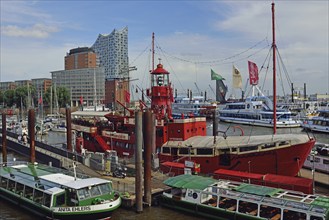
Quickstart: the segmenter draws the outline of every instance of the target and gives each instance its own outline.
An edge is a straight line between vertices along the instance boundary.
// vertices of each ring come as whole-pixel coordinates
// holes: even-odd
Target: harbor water
[[[137,213],[132,209],[127,209],[121,208],[115,211],[112,216],[112,220],[133,220],[152,219],[163,220],[167,219],[184,220],[187,218],[191,220],[203,219],[195,216],[158,206],[151,207],[145,207],[142,213]],[[272,128],[256,127],[223,123],[219,123],[219,135],[243,135],[247,136],[252,135],[273,134]],[[33,214],[9,203],[0,199],[0,220],[33,220],[38,219]],[[49,132],[49,134],[42,137],[38,136],[37,139],[45,142],[52,145],[63,145],[66,141],[66,137],[65,133],[61,133]],[[309,133],[310,137],[314,137],[319,142],[329,144],[329,135],[320,133]],[[306,133],[300,128],[288,128],[284,129],[277,129],[277,134],[290,133]],[[8,152],[8,161],[18,160],[19,161],[27,161],[28,159],[16,154],[12,152]],[[316,187],[316,192],[329,195],[328,189],[321,187]],[[207,131],[208,135],[212,135],[212,123],[208,121],[208,127]],[[0,151],[0,161],[2,161],[2,156]]]

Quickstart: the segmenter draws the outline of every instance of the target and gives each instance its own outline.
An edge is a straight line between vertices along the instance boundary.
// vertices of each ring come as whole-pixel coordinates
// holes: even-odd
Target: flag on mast
[[[83,105],[83,98],[84,97],[80,96],[80,104]]]
[[[126,89],[125,91],[125,101],[126,103],[130,103],[130,94]]]
[[[257,63],[254,63],[250,61],[248,61],[249,77],[250,81],[250,85],[257,85],[259,80],[258,72],[258,68],[256,64]]]
[[[242,86],[242,79],[240,71],[233,65],[233,88],[240,88],[241,90]]]
[[[224,78],[220,75],[216,73],[216,72],[211,69],[211,80],[225,80],[225,78]]]
[[[42,96],[40,96],[38,102],[38,104],[42,104],[43,101]]]

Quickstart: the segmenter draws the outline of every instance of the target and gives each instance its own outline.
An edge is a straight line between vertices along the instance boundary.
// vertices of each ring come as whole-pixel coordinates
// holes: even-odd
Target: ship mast
[[[275,4],[276,3],[272,2],[272,40],[273,58],[273,134],[276,134],[276,121],[277,123],[276,116],[276,51],[275,34],[275,10],[274,8]]]
[[[154,31],[152,34],[152,71],[154,71]]]

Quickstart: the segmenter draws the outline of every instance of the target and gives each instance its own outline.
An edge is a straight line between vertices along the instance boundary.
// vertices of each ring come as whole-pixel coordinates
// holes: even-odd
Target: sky
[[[232,69],[233,65],[241,71],[243,90],[248,91],[248,60],[256,63],[260,72],[259,85],[265,94],[272,94],[273,82],[271,46],[272,42],[272,27],[271,0],[253,1],[159,1],[81,1],[77,0],[65,1],[58,0],[28,1],[0,0],[1,37],[0,42],[1,55],[0,82],[40,78],[51,78],[51,71],[64,70],[64,57],[69,50],[78,47],[92,46],[99,34],[109,34],[115,29],[120,30],[128,26],[128,39],[129,65],[138,69],[129,73],[132,80],[132,89],[136,85],[144,89],[150,87],[149,72],[151,65],[152,32],[155,34],[155,64],[161,62],[166,70],[170,71],[170,78],[174,87],[180,94],[190,89],[196,94],[200,91],[207,91],[208,96],[214,96],[215,81],[211,81],[210,73],[212,69],[223,77],[229,90],[228,95],[239,95],[240,91],[232,88]],[[296,90],[302,91],[305,82],[308,94],[322,94],[329,93],[329,59],[328,54],[329,48],[328,25],[329,1],[302,1],[292,0],[290,1],[275,1],[275,19],[277,55],[280,59],[277,63],[277,90],[279,95],[291,93],[289,86],[292,82]]]

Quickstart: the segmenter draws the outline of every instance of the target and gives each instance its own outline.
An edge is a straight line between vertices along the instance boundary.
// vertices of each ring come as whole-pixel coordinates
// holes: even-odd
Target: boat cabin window
[[[203,149],[197,149],[197,155],[213,155],[213,149],[211,148],[207,148]]]
[[[179,154],[182,155],[194,155],[194,149],[189,148],[189,147],[186,148],[182,147],[184,148],[179,148]]]
[[[89,188],[81,188],[83,189],[79,189],[77,193],[78,193],[78,198],[79,200],[83,200],[89,198],[90,198],[90,193],[88,189]]]
[[[65,193],[60,193],[62,194],[55,195],[55,207],[57,207],[65,205]]]
[[[28,186],[25,186],[24,198],[25,197],[29,199],[32,200],[33,196],[33,188]]]
[[[275,143],[268,143],[263,146],[262,145],[262,149],[266,149],[275,147]]]
[[[0,185],[1,183],[1,187],[6,189],[7,188],[8,180],[7,178],[3,177],[2,176],[1,181]]]
[[[237,201],[236,199],[232,199],[227,197],[221,197],[218,202],[218,207],[224,209],[226,209],[230,211],[235,211],[237,206]]]
[[[329,164],[329,160],[325,159],[323,159],[323,164]]]
[[[172,188],[171,190],[171,194],[175,197],[177,198],[184,197],[185,197],[186,193],[186,189],[176,188]]]
[[[323,220],[323,218],[321,217],[314,216],[310,216],[310,220]]]
[[[294,219],[299,220],[306,220],[306,213],[299,212],[286,209],[284,209],[283,214],[283,219],[291,219],[296,220]]]
[[[8,190],[15,191],[15,188],[16,182],[12,180],[9,180],[8,185]]]
[[[241,152],[253,151],[258,149],[258,146],[249,146],[247,147],[240,147],[239,150]]]
[[[101,195],[101,192],[98,186],[92,186],[90,190],[91,196],[91,197],[95,197]]]
[[[102,184],[98,186],[100,189],[102,194],[107,194],[111,193],[111,188],[109,184],[107,183],[103,183],[105,184]]]
[[[16,193],[20,195],[23,195],[24,189],[24,185],[20,183],[16,183]]]
[[[38,203],[42,204],[43,200],[43,192],[39,190],[35,189],[33,201],[37,202]]]
[[[280,143],[279,141],[279,146],[288,145],[290,143],[287,141],[281,141]]]
[[[202,193],[201,196],[201,203],[209,206],[216,207],[217,207],[218,202],[217,201],[218,196],[216,195],[209,194],[205,193]]]
[[[260,217],[262,217],[268,219],[280,219],[281,215],[281,209],[279,208],[274,207],[265,205],[261,205],[260,208]]]
[[[162,147],[162,153],[169,154],[170,154],[170,148],[168,147]]]
[[[69,205],[73,206],[78,205],[78,200],[77,191],[74,189],[69,188],[67,189],[66,189],[68,197],[67,196],[67,201],[68,205]]]
[[[44,198],[43,205],[44,205],[48,207],[50,207],[51,201],[51,195],[50,194],[44,193]]]
[[[257,203],[253,203],[245,201],[239,201],[239,206],[238,210],[241,214],[242,213],[250,215],[256,216],[258,212],[258,207]]]

